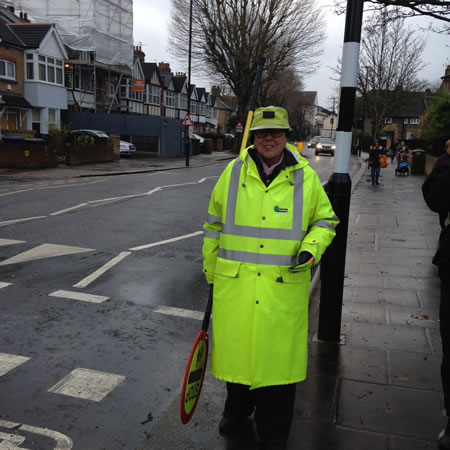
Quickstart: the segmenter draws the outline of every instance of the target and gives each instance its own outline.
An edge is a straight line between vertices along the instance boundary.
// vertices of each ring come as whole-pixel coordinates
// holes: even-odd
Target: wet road
[[[142,441],[152,425],[178,395],[187,357],[200,324],[191,314],[204,309],[208,290],[201,269],[202,228],[211,190],[225,163],[211,166],[148,174],[80,179],[39,181],[0,180],[0,291],[1,311],[0,348],[0,442],[32,449],[72,448],[77,449],[133,449]],[[333,158],[325,156],[316,157],[307,149],[306,155],[324,182],[332,172]]]

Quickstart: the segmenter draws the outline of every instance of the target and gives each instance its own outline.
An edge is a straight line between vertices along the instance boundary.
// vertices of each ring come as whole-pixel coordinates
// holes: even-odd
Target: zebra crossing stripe
[[[22,356],[4,353],[0,353],[0,377],[12,370],[28,361],[30,358]]]
[[[172,307],[164,306],[159,306],[153,310],[155,312],[167,315],[189,318],[199,320],[203,320],[204,313],[199,311],[189,310]]]
[[[99,304],[109,299],[109,297],[83,293],[63,290],[59,290],[49,294],[49,296],[68,299],[81,301]]]
[[[125,378],[124,376],[82,368],[76,368],[65,377],[53,386],[48,392],[65,395],[77,398],[99,402],[105,398],[111,391],[124,382]]]

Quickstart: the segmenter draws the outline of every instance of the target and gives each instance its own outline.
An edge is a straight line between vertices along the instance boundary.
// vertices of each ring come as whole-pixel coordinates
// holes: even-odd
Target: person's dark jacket
[[[434,264],[441,268],[443,267],[450,268],[450,226],[446,221],[450,216],[450,163],[448,163],[434,168],[422,186],[422,190],[424,198],[429,208],[433,211],[439,213],[439,218],[442,229],[439,241],[439,248],[433,260]]]
[[[375,168],[380,167],[380,161],[379,161],[381,153],[380,147],[376,147],[372,149],[371,148],[369,155],[369,167],[373,167]]]

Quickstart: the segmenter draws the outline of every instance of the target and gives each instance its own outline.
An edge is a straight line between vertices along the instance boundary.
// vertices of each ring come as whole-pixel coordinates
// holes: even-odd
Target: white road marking
[[[12,285],[12,283],[2,282],[0,282],[0,289],[4,288],[8,286]]]
[[[192,233],[161,241],[131,248],[128,250],[135,251],[151,248],[157,246],[166,244],[181,240],[186,239],[200,235],[204,233],[203,231],[199,231]]]
[[[15,430],[14,433],[21,431],[28,433],[32,433],[48,437],[52,439],[56,442],[56,447],[54,447],[54,450],[69,450],[72,448],[73,444],[72,440],[67,436],[59,432],[45,428],[42,428],[21,423],[17,423],[8,421],[0,420],[0,427],[6,428]],[[15,444],[15,439],[8,440],[7,438],[6,443],[0,443],[0,449],[8,450],[15,449],[12,445],[7,444]],[[13,434],[16,438],[21,437],[16,434]],[[25,448],[19,447],[23,450],[27,450]]]
[[[157,187],[147,192],[146,195],[150,195],[154,193],[155,192],[157,192],[163,189],[161,187]]]
[[[359,213],[356,217],[355,224],[356,225],[358,225],[360,221],[360,215]]]
[[[73,287],[84,288],[88,286],[91,282],[95,280],[126,257],[132,253],[130,252],[121,252],[119,255],[112,259],[94,272],[77,283],[73,285]]]
[[[137,194],[132,194],[124,196],[115,197],[102,199],[94,200],[88,202],[89,204],[102,203],[100,202],[115,201],[130,198],[134,198],[144,196],[148,194],[146,193],[141,193]]]
[[[204,182],[207,178],[206,177],[201,179],[197,182],[200,184]]]
[[[66,187],[81,186],[87,185],[94,184],[107,181],[102,179],[103,180],[98,180],[89,182],[79,183],[72,183],[64,185],[45,185],[45,183],[41,185],[35,185],[31,188],[28,188],[15,191],[10,191],[5,193],[1,193],[0,196],[12,195],[14,194],[32,191],[47,189],[64,188]]]
[[[203,320],[204,314],[204,313],[197,311],[182,309],[173,307],[163,306],[159,306],[153,311],[155,312],[167,315],[189,318],[199,320]]]
[[[17,448],[27,439],[23,436],[21,436],[13,434],[8,434],[0,432],[0,450],[12,450]]]
[[[89,203],[82,203],[77,205],[76,205],[72,207],[67,208],[62,210],[51,213],[50,212],[50,216],[54,216],[57,215],[62,214],[87,205]]]
[[[162,188],[176,187],[180,187],[182,186],[198,184],[197,182],[186,182],[188,183],[183,183],[167,185],[162,186]]]
[[[10,225],[11,224],[24,222],[34,220],[35,220],[48,217],[46,216],[36,216],[34,217],[30,217],[26,218],[16,219],[0,222],[0,226]]]
[[[77,292],[62,290],[58,290],[49,294],[49,296],[68,299],[94,303],[98,304],[103,302],[109,299],[109,297],[102,296]]]
[[[111,391],[124,382],[125,377],[120,375],[97,371],[89,369],[77,368],[53,386],[48,392],[65,395],[69,396],[98,402],[104,399]]]
[[[22,243],[26,242],[25,241],[15,240],[4,239],[0,239],[0,246],[12,245]]]
[[[6,373],[23,364],[31,358],[22,356],[4,353],[0,353],[0,376],[6,375]]]
[[[32,249],[19,254],[6,260],[1,262],[0,266],[5,265],[18,263],[41,259],[72,254],[75,254],[87,252],[94,251],[94,249],[52,244],[45,243]]]

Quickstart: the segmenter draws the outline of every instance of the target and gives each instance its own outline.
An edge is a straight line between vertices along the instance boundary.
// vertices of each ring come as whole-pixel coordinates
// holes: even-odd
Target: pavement
[[[287,450],[438,450],[437,436],[445,424],[440,376],[441,346],[439,332],[439,281],[436,268],[430,263],[436,250],[439,231],[438,216],[427,208],[420,191],[425,175],[395,176],[395,164],[381,170],[380,186],[372,186],[367,165],[363,163],[358,173],[352,175],[352,193],[347,246],[341,333],[342,337],[340,344],[321,342],[317,338],[320,292],[320,269],[315,273],[310,296],[310,332],[308,377],[297,388],[294,418]],[[179,418],[179,396],[162,417],[157,418],[138,450],[183,450],[194,449],[215,450],[254,449],[257,442],[253,421],[249,420],[244,433],[235,438],[223,438],[217,430],[225,397],[225,385],[207,374],[196,414],[188,425],[181,425]],[[112,163],[27,171],[0,169],[0,178],[64,178],[147,172],[185,167],[184,158],[157,159],[144,161],[137,159]],[[208,155],[195,155],[190,158],[190,166],[206,165],[235,157],[229,151]]]

